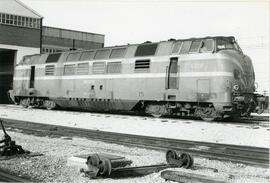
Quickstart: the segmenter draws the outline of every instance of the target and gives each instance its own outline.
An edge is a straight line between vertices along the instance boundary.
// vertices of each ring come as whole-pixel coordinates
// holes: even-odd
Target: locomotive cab
[[[265,101],[263,95],[254,94],[255,90],[255,76],[253,67],[251,59],[246,55],[242,51],[240,47],[234,38],[235,37],[229,37],[225,38],[218,38],[216,41],[216,50],[217,54],[220,54],[232,63],[228,64],[225,64],[225,70],[229,70],[233,73],[233,77],[228,81],[229,85],[229,90],[231,97],[231,107],[224,106],[226,110],[224,114],[228,113],[230,117],[231,115],[245,116],[249,116],[251,112],[256,112],[260,113],[264,110],[265,104],[263,101]]]

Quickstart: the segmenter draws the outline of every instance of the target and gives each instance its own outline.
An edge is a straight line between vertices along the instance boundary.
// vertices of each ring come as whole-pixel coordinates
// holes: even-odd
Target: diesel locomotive
[[[217,36],[211,37],[195,38],[163,41],[155,43],[147,42],[140,44],[131,44],[84,51],[70,51],[55,53],[40,54],[25,56],[15,68],[13,85],[13,89],[9,93],[14,103],[24,106],[44,107],[51,110],[56,107],[69,108],[74,108],[92,111],[131,111],[144,112],[157,117],[167,115],[192,116],[201,118],[208,121],[235,116],[248,116],[252,111],[262,112],[265,100],[263,96],[255,93],[255,75],[251,59],[244,54],[233,36],[228,37]]]

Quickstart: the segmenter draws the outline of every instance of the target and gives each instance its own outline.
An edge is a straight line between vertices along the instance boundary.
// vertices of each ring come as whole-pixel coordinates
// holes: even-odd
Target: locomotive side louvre
[[[240,88],[237,95],[239,99],[239,92],[254,93],[254,73],[251,60],[238,50],[225,49],[217,51],[217,39],[231,40],[232,44],[236,44],[233,37],[207,37],[195,39],[166,41],[155,43],[147,43],[136,45],[128,45],[85,51],[77,51],[29,56],[16,67],[14,78],[13,100],[17,103],[21,102],[25,105],[37,105],[53,107],[57,105],[64,107],[81,108],[89,110],[142,110],[157,116],[175,113],[182,115],[193,115],[208,119],[222,116],[228,114],[237,112],[233,102],[235,93],[234,89],[236,85]],[[34,80],[34,87],[30,87],[30,79]],[[35,71],[33,76],[33,66]],[[35,104],[35,100],[40,102]]]

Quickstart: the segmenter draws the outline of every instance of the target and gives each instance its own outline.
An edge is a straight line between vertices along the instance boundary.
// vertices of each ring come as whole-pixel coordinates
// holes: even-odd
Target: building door
[[[31,66],[30,79],[30,83],[29,88],[34,88],[35,74],[35,66]]]
[[[11,103],[8,97],[8,90],[10,90],[12,89],[13,81],[14,65],[16,56],[16,50],[2,49],[0,47],[0,104],[6,104]]]
[[[169,70],[168,68],[167,84],[167,89],[177,89],[178,87],[178,58],[171,58],[170,61]]]

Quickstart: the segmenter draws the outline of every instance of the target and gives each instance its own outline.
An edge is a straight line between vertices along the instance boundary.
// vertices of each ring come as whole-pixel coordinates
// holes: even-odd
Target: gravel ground
[[[123,156],[133,161],[132,166],[138,166],[165,163],[165,154],[161,152],[139,148],[129,147],[90,140],[82,138],[67,138],[63,137],[59,138],[45,137],[41,137],[23,134],[19,132],[8,131],[9,134],[16,143],[20,145],[25,149],[34,152],[38,152],[44,154],[43,156],[31,157],[24,157],[0,161],[0,167],[23,177],[29,177],[33,180],[39,182],[104,182],[130,182],[165,183],[164,179],[160,178],[160,173],[156,173],[141,177],[120,179],[100,179],[92,180],[79,173],[78,167],[71,167],[66,165],[68,158],[74,155],[92,153],[108,153]],[[179,170],[191,173],[201,174],[221,178],[229,182],[240,182],[238,183],[248,182],[252,183],[259,182],[268,182],[269,178],[269,169],[260,168],[227,162],[223,162],[198,158],[194,158],[195,164],[194,169],[186,169],[178,168],[173,170]]]
[[[54,124],[73,127],[76,128],[82,128],[105,131],[124,133],[142,135],[147,135],[157,137],[191,140],[219,143],[254,146],[265,147],[269,147],[269,126],[261,126],[254,124],[236,124],[216,122],[211,123],[185,119],[167,119],[161,118],[159,119],[148,117],[108,114],[104,114],[85,112],[62,111],[56,110],[50,111],[42,109],[27,109],[14,105],[0,105],[0,118],[9,118],[29,121],[37,123]]]

